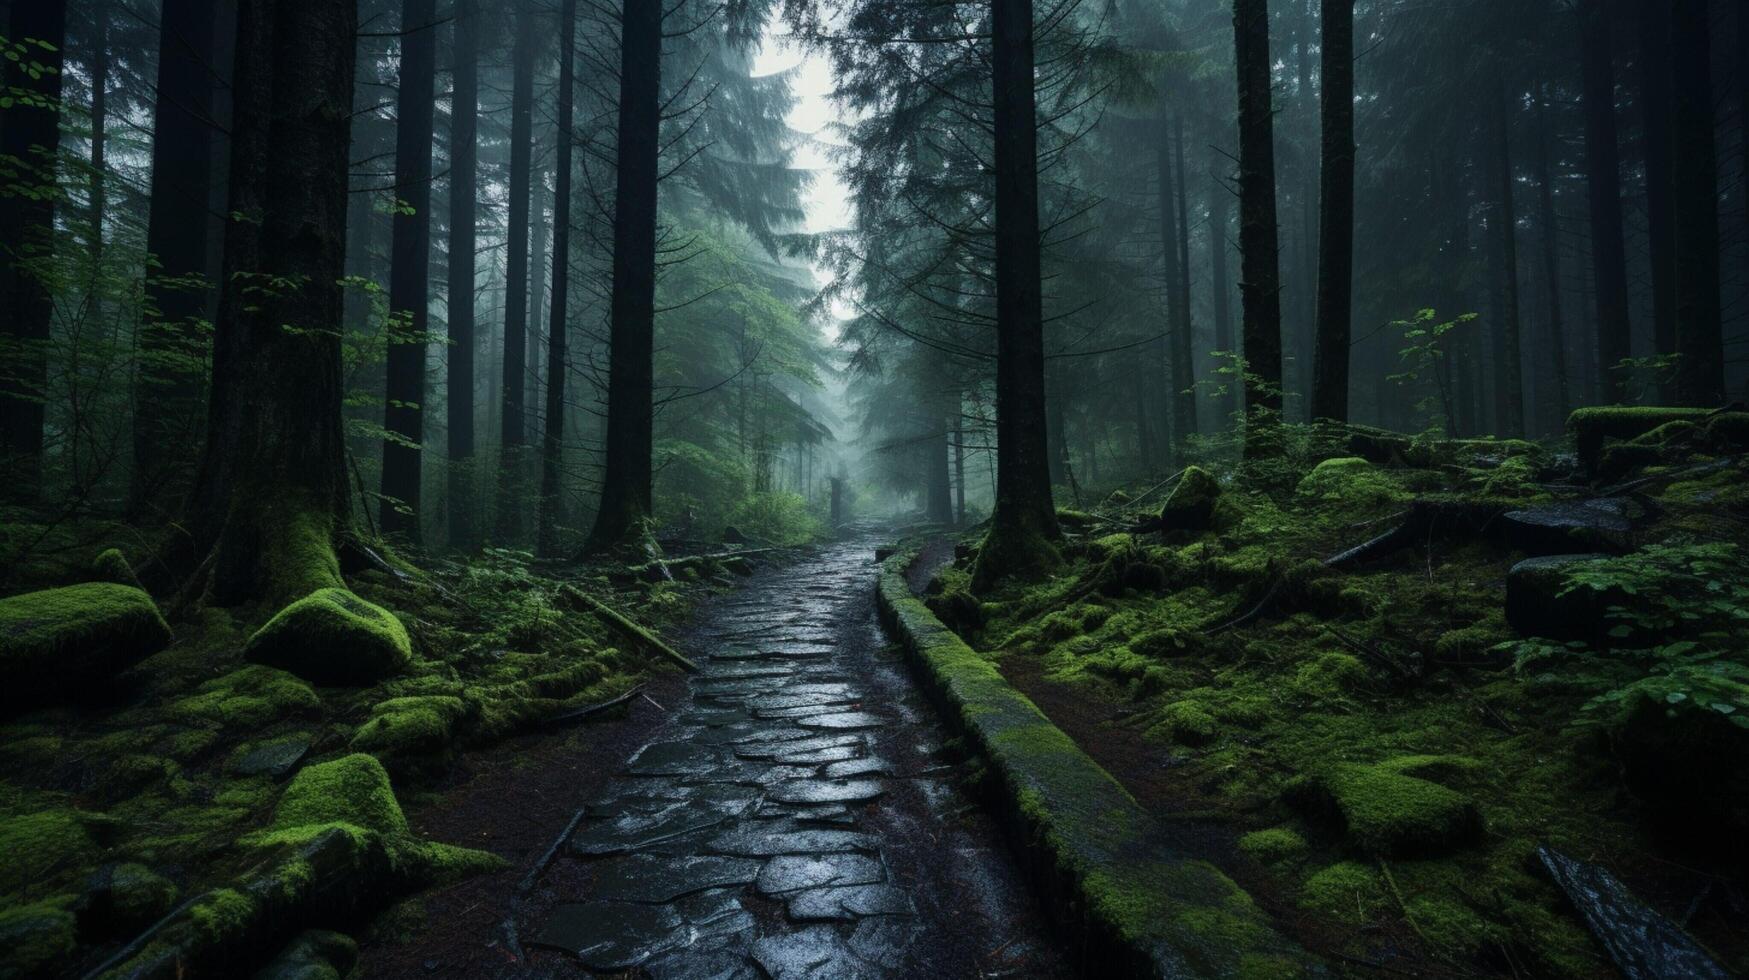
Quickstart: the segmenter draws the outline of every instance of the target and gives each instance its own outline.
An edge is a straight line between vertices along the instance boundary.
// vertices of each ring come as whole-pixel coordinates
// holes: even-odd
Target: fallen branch
[[[646,629],[584,592],[568,585],[561,588],[561,595],[576,605],[580,605],[623,634],[676,663],[690,673],[698,673],[700,669],[696,663],[684,656]]]
[[[632,700],[643,692],[645,686],[640,684],[621,695],[606,701],[585,706],[551,716],[544,720],[545,726],[552,727],[580,722],[592,716]]]

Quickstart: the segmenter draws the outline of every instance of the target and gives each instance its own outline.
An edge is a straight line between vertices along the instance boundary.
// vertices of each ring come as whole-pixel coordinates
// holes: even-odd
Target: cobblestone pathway
[[[872,539],[829,546],[799,562],[766,570],[704,610],[682,646],[702,667],[668,729],[634,755],[586,814],[540,885],[545,898],[518,928],[538,974],[643,970],[656,978],[1058,976],[1067,972],[1008,856],[987,820],[956,788],[956,767],[942,762],[944,734],[887,643],[874,614]]]

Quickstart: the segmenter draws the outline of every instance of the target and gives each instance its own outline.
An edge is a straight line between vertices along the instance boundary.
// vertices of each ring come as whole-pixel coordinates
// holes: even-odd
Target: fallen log
[[[562,588],[561,595],[575,606],[579,606],[595,615],[604,622],[618,630],[624,635],[669,659],[690,673],[697,673],[701,670],[696,663],[681,654],[652,633],[615,610],[579,589],[567,585]]]
[[[1688,977],[1697,980],[1723,980],[1731,975],[1680,928],[1639,901],[1631,892],[1603,868],[1577,860],[1544,845],[1536,853],[1555,884],[1566,894],[1623,975],[1630,980],[1671,980]]]

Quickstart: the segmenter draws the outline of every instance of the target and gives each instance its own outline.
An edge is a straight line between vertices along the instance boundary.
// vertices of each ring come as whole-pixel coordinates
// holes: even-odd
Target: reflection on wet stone
[[[867,550],[845,545],[760,580],[703,613],[688,652],[702,666],[686,700],[667,707],[672,721],[663,735],[641,748],[585,810],[562,860],[574,862],[560,906],[523,931],[530,946],[564,951],[592,971],[628,971],[665,980],[770,980],[941,975],[916,950],[921,922],[938,918],[937,931],[958,935],[971,926],[1006,933],[999,938],[960,936],[981,955],[999,944],[1012,945],[1010,910],[1001,920],[960,915],[965,895],[932,906],[903,886],[916,878],[894,879],[881,826],[934,827],[959,807],[946,780],[891,781],[898,771],[928,768],[915,749],[942,736],[895,696],[909,685],[891,663],[870,663],[884,643],[873,623]],[[897,791],[922,783],[926,794]],[[944,844],[931,828],[927,846]]]

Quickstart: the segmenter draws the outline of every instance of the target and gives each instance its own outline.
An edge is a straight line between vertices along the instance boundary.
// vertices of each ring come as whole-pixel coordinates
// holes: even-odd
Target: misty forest
[[[0,978],[1273,978],[1278,977],[1725,978],[1749,971],[1749,2],[1717,0],[0,0]]]

